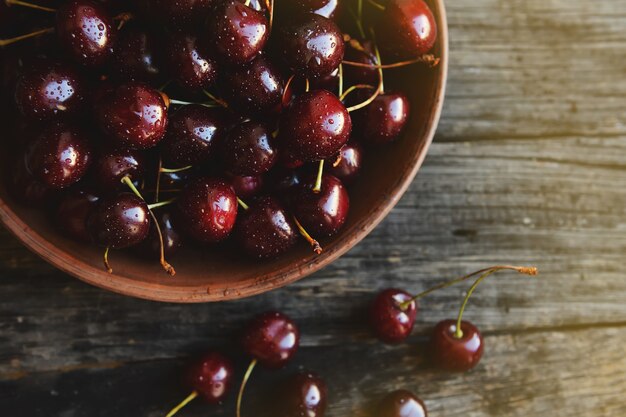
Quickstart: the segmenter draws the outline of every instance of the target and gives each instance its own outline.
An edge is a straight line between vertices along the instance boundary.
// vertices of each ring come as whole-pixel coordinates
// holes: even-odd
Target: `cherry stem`
[[[227,102],[215,96],[206,90],[202,90],[203,94],[204,94],[209,98],[222,107],[227,108],[229,107]]]
[[[121,30],[122,28],[126,23],[134,18],[133,14],[129,12],[123,12],[114,17],[114,20],[119,20],[118,27],[117,25],[117,30]]]
[[[343,66],[341,63],[338,68],[338,96],[342,96],[343,95],[344,87],[343,70]]]
[[[21,6],[34,9],[47,12],[56,12],[56,9],[51,8],[42,6],[35,4],[18,0],[5,0],[5,4],[9,6],[13,5],[20,6]]]
[[[239,204],[244,210],[248,210],[249,208],[249,206],[242,200],[238,197],[237,196],[237,200]]]
[[[358,84],[350,87],[341,95],[340,94],[339,100],[341,101],[345,100],[345,99],[348,95],[356,90],[361,89],[375,89],[376,87],[366,84]]]
[[[374,93],[366,100],[356,105],[349,107],[346,109],[349,113],[358,110],[367,106],[370,104],[380,95],[381,91],[382,82],[382,78],[379,77],[379,84]]]
[[[401,310],[405,310],[415,301],[429,294],[438,290],[443,289],[464,281],[477,275],[489,272],[494,272],[502,270],[513,270],[523,274],[532,276],[537,275],[537,268],[533,267],[502,265],[497,265],[478,270],[471,273],[437,285],[430,288],[415,295],[408,300],[398,305]]]
[[[180,403],[169,412],[166,416],[167,417],[171,417],[173,416],[179,411],[192,401],[198,396],[198,392],[194,390]]]
[[[384,11],[386,7],[372,0],[367,0],[368,3],[378,9],[382,11]]]
[[[219,107],[212,103],[195,103],[184,101],[172,99],[169,99],[169,103],[176,105],[191,105],[195,104],[211,108],[215,107]]]
[[[269,1],[269,5],[267,5],[267,0],[266,1],[266,6],[268,6],[269,12],[269,31],[271,34],[272,30],[274,17],[274,4],[275,0],[271,0]]]
[[[20,41],[45,34],[54,32],[55,28],[48,28],[40,30],[24,35],[23,35],[8,39],[0,39],[0,48]]]
[[[282,101],[281,103],[283,107],[286,107],[289,103],[286,102],[288,93],[289,92],[289,88],[296,76],[295,74],[292,74],[285,85],[282,97]]]
[[[304,228],[295,216],[294,215],[294,220],[298,229],[300,233],[307,241],[311,246],[316,254],[319,255],[321,254],[323,250],[321,246],[318,241],[312,238],[309,234]]]
[[[312,190],[315,194],[321,192],[322,180],[323,173],[325,160],[320,160],[319,162],[317,175],[316,180],[314,186]]]
[[[159,202],[160,190],[160,186],[162,170],[162,158],[160,155],[159,160],[159,162],[157,176],[156,182],[155,197],[155,202]]]
[[[257,359],[253,359],[249,365],[243,378],[239,391],[237,398],[236,407],[236,416],[241,417],[241,405],[244,391],[247,383],[254,368],[257,363]]]
[[[357,22],[359,23],[360,26],[362,24],[363,8],[363,0],[358,0],[357,5],[357,16],[358,18]],[[365,37],[364,35],[363,33],[363,37]]]
[[[165,253],[164,248],[163,237],[159,223],[157,219],[152,210],[148,206],[148,210],[154,222],[157,233],[159,238],[160,250],[160,262],[164,269],[169,275],[174,276],[176,273],[175,269],[165,260]],[[135,195],[145,201],[143,197],[132,182],[128,175],[122,178],[121,182],[127,185]]]
[[[160,167],[159,170],[162,173],[176,173],[188,170],[194,167],[192,165],[188,165],[190,166],[187,166],[179,168],[166,168]]]
[[[244,5],[248,7],[250,6],[251,0],[246,0],[244,4]]]
[[[169,205],[176,201],[176,199],[175,198],[164,201],[153,203],[154,204],[149,204],[148,207],[151,210],[165,206]]]
[[[426,63],[434,67],[440,62],[440,58],[436,58],[433,54],[425,54],[411,60],[402,61],[390,64],[371,64],[347,60],[343,60],[342,63],[346,65],[367,68],[375,68],[388,69],[401,67],[411,65],[417,63]]]
[[[343,159],[342,152],[342,150],[340,150],[338,154],[336,159],[332,165],[334,167],[340,166],[339,165]],[[343,147],[342,148],[343,150]]]
[[[357,9],[357,13],[355,13],[351,7],[347,7],[347,9],[355,22],[356,25],[360,35],[363,38],[365,38],[365,35],[362,24],[362,0],[358,1]]]
[[[113,270],[110,266],[108,259],[108,255],[110,247],[106,247],[106,248],[103,255],[103,260],[106,271],[110,274],[114,273],[113,272]]]
[[[374,50],[377,62],[378,65],[382,65],[382,62],[380,52],[377,43],[374,29],[370,27],[370,32],[374,41]],[[380,93],[384,93],[384,76],[382,67],[378,67],[378,71],[380,83],[379,84],[379,89]]]
[[[305,81],[305,92],[309,92],[310,90],[310,83],[308,78],[306,78]]]

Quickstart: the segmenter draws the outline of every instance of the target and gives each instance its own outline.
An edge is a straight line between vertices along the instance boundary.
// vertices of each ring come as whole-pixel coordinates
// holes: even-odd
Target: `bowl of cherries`
[[[52,264],[88,283],[127,295],[160,301],[197,302],[226,300],[258,294],[295,281],[331,263],[365,237],[397,203],[419,169],[435,132],[442,106],[447,72],[447,27],[442,0],[143,0],[135,2],[95,0],[0,1],[0,110],[5,126],[0,187],[0,219],[25,245]]]

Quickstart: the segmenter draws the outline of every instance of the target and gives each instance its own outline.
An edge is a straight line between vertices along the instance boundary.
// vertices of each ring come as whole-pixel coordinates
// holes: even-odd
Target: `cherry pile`
[[[183,245],[214,245],[228,241],[252,259],[278,258],[303,238],[318,254],[323,250],[318,240],[336,235],[345,224],[350,208],[349,186],[359,178],[364,153],[400,138],[410,116],[410,102],[402,91],[386,91],[382,70],[418,63],[434,66],[439,60],[428,53],[438,39],[435,18],[424,0],[296,0],[143,0],[132,2],[109,0],[7,0],[0,2],[0,21],[9,22],[0,29],[3,91],[14,92],[10,101],[4,100],[1,107],[15,118],[10,144],[9,188],[17,200],[55,214],[51,218],[65,236],[103,247],[105,269],[112,271],[108,258],[110,249],[138,248],[136,252],[158,257],[164,269],[173,276],[175,269],[165,260]]]

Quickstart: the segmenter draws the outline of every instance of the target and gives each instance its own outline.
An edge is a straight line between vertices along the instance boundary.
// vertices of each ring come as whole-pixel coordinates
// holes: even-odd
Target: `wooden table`
[[[292,366],[278,372],[257,371],[252,378],[243,414],[260,415],[254,405],[279,381],[299,366],[323,374],[331,389],[329,416],[364,416],[384,393],[397,388],[409,388],[425,400],[432,416],[626,416],[626,18],[626,1],[606,0],[457,0],[448,2],[451,46],[451,67],[445,109],[434,145],[410,190],[389,217],[368,238],[332,266],[292,286],[250,299],[211,305],[169,305],[131,299],[92,288],[44,264],[4,231],[0,240],[0,414],[8,416],[160,416],[187,393],[179,384],[179,373],[188,356],[207,347],[221,347],[236,352],[235,335],[251,314],[276,307],[295,318],[303,331],[302,348]],[[478,289],[465,316],[483,329],[487,351],[477,370],[456,376],[431,369],[422,352],[430,329],[438,320],[455,316],[464,288],[446,289],[423,301],[414,334],[407,343],[389,348],[373,340],[363,320],[366,306],[377,289],[390,286],[418,290],[481,267],[502,262],[538,265],[542,273],[536,280],[505,273]],[[199,402],[188,407],[180,416],[233,416],[233,398],[223,408],[211,408]],[[238,357],[239,373],[246,359]]]

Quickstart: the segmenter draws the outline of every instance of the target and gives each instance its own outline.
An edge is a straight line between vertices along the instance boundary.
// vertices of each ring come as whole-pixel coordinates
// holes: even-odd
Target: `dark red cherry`
[[[237,216],[238,202],[232,186],[223,180],[208,178],[200,178],[193,181],[182,191],[175,204],[175,224],[187,235],[201,242],[214,243],[223,240],[229,236],[235,224]]]
[[[142,199],[130,193],[122,193],[99,201],[87,219],[87,229],[93,241],[100,246],[120,249],[135,245],[143,241],[148,235],[150,228],[150,216],[148,207]]]
[[[398,59],[409,59],[417,57],[430,51],[437,39],[437,28],[435,19],[427,3],[422,0],[390,0],[385,5],[385,9],[381,14],[376,31],[381,51],[390,57]]]
[[[41,204],[46,202],[52,198],[56,190],[36,180],[26,166],[24,154],[21,152],[11,165],[12,169],[5,174],[8,181],[9,190],[12,196],[21,203],[30,204]]]
[[[330,158],[328,162],[333,164],[329,167],[328,172],[341,180],[346,185],[352,184],[358,177],[362,167],[363,153],[362,147],[356,142],[351,141],[342,147],[334,161]]]
[[[207,402],[211,404],[218,404],[222,403],[232,387],[232,381],[234,370],[232,362],[225,356],[220,353],[213,351],[209,351],[196,360],[188,369],[185,378],[187,385],[194,390]]]
[[[295,354],[299,346],[299,340],[300,336],[298,326],[287,316],[279,312],[269,311],[256,316],[248,325],[245,330],[243,335],[242,342],[243,348],[246,353],[263,365],[270,368],[279,368],[285,365]]]
[[[330,19],[314,14],[305,14],[289,22],[279,30],[278,37],[279,46],[282,58],[294,72],[305,77],[319,78],[330,74],[337,69],[343,58],[344,52],[344,45],[343,34],[337,25]]]
[[[71,190],[62,197],[56,209],[55,216],[55,223],[61,233],[73,239],[84,242],[88,242],[91,240],[87,228],[87,218],[98,202],[99,198],[90,192],[76,189]]]
[[[179,250],[183,243],[181,234],[177,231],[172,219],[172,216],[170,212],[167,208],[157,208],[153,210],[159,224],[162,236],[164,253],[165,257],[169,257],[173,255]],[[160,256],[161,243],[156,228],[152,225],[148,236],[142,243],[141,248],[146,255],[156,257]]]
[[[324,174],[321,183],[321,190],[318,192],[313,191],[316,178],[313,176],[306,179],[294,189],[291,198],[291,205],[294,215],[307,231],[307,232],[316,237],[331,236],[337,233],[345,223],[349,209],[349,197],[347,191],[339,179],[329,174]]]
[[[315,90],[322,89],[334,92],[338,90],[339,82],[339,70],[337,69],[331,73],[327,75],[320,78],[309,78],[311,89]]]
[[[264,187],[265,181],[262,176],[240,176],[232,175],[228,178],[234,189],[237,196],[245,200],[258,195],[262,192]]]
[[[339,4],[339,0],[292,0],[289,4],[290,8],[294,11],[302,13],[313,13],[327,18],[334,19],[338,14]]]
[[[301,183],[301,174],[298,170],[279,167],[271,171],[268,176],[268,183],[271,187],[272,192],[276,195],[282,195],[289,194],[293,189],[296,186]]]
[[[164,78],[159,52],[161,47],[161,41],[151,30],[135,24],[126,24],[120,32],[114,53],[113,64],[114,70],[118,77],[124,80],[145,82],[155,84],[163,82]]]
[[[391,288],[380,291],[370,306],[369,311],[369,319],[371,327],[378,338],[385,343],[399,343],[405,340],[411,333],[413,329],[417,313],[417,305],[415,301],[410,302],[405,309],[401,309],[401,304],[410,300],[413,297],[408,293],[402,290]]]
[[[374,86],[378,85],[379,81],[379,74],[377,68],[369,68],[357,66],[352,66],[347,64],[343,66],[344,78],[346,82],[353,85],[358,84],[364,84]],[[349,44],[346,48],[344,59],[347,61],[357,62],[370,65],[376,65],[377,61],[371,41],[361,41],[360,44],[361,48],[356,48]]]
[[[425,404],[417,397],[407,390],[397,390],[387,395],[382,401],[379,406],[377,416],[382,417],[427,417],[428,415]]]
[[[212,5],[216,2],[213,0],[141,0],[137,2],[140,13],[149,20],[153,19],[161,23],[170,25],[172,28],[188,30],[200,24],[210,12]]]
[[[323,417],[325,413],[327,405],[327,387],[324,381],[318,376],[309,372],[301,372],[292,376],[286,383],[280,399],[282,406],[281,417]]]
[[[262,259],[274,258],[285,252],[295,245],[298,239],[298,233],[295,225],[291,217],[278,200],[272,197],[263,197],[251,204],[248,210],[242,210],[239,219],[236,231],[236,238],[241,248],[251,257]]]
[[[252,121],[246,121],[232,128],[223,142],[221,156],[228,171],[236,175],[258,175],[269,171],[275,163],[277,159],[277,150],[274,144],[274,139],[271,133],[264,124]]]
[[[404,93],[397,92],[380,94],[373,102],[360,111],[357,117],[360,123],[361,134],[364,141],[373,144],[385,144],[394,141],[403,131],[406,125],[408,119],[410,107],[408,99]]]
[[[214,8],[209,16],[205,30],[209,37],[212,48],[223,62],[233,65],[241,65],[252,61],[263,49],[269,36],[268,21],[264,13],[255,10],[236,0],[217,0]]]
[[[140,152],[129,150],[117,149],[102,152],[94,161],[91,171],[91,179],[96,187],[102,194],[107,195],[113,194],[122,189],[127,190],[126,186],[121,181],[124,177],[128,176],[135,185],[139,185],[144,176],[144,157]]]
[[[15,92],[15,100],[20,111],[27,119],[42,121],[66,115],[76,115],[83,107],[85,100],[86,89],[81,75],[69,65],[58,62],[51,63],[41,63],[27,70],[18,80]]]
[[[164,98],[160,92],[144,84],[138,83],[128,83],[119,86],[105,94],[95,105],[96,118],[100,127],[108,136],[113,143],[128,149],[147,149],[156,145],[165,135],[167,124],[167,107]]]
[[[225,86],[224,91],[225,95],[229,97],[229,101],[243,111],[262,113],[280,112],[285,84],[286,82],[279,68],[270,61],[265,55],[261,55],[248,65],[237,68],[227,71],[224,75]]]
[[[180,33],[174,33],[169,35],[166,51],[169,72],[172,77],[180,86],[189,91],[193,91],[202,89],[206,89],[213,85],[217,78],[217,63],[211,57],[208,52],[207,47],[201,43],[195,35]]]
[[[430,350],[432,359],[434,363],[438,368],[450,371],[459,372],[467,371],[475,367],[482,357],[484,346],[482,337],[477,327],[467,321],[461,321],[462,336],[458,339],[455,334],[456,328],[456,320],[443,320],[436,325],[433,331],[430,342]]]
[[[170,116],[168,131],[165,138],[161,144],[161,151],[164,166],[168,168],[175,168],[204,163],[212,157],[216,148],[216,143],[220,142],[226,133],[227,121],[225,112],[220,108],[210,108],[199,105],[188,105],[180,108]]]
[[[331,157],[336,154],[349,139],[352,127],[350,115],[346,108],[336,96],[326,90],[316,90],[304,94],[293,100],[291,104],[282,114],[280,124],[280,140],[292,153],[295,157],[307,161],[314,161]]]
[[[90,139],[84,130],[78,127],[59,123],[46,126],[36,140],[29,146],[26,156],[26,165],[29,170],[38,181],[52,188],[64,188],[77,182],[83,177],[92,161],[92,147]]]
[[[72,58],[77,62],[88,67],[97,67],[103,65],[112,55],[116,32],[111,17],[103,6],[91,0],[70,0],[65,2],[57,9],[56,18],[56,30],[60,43]]]

